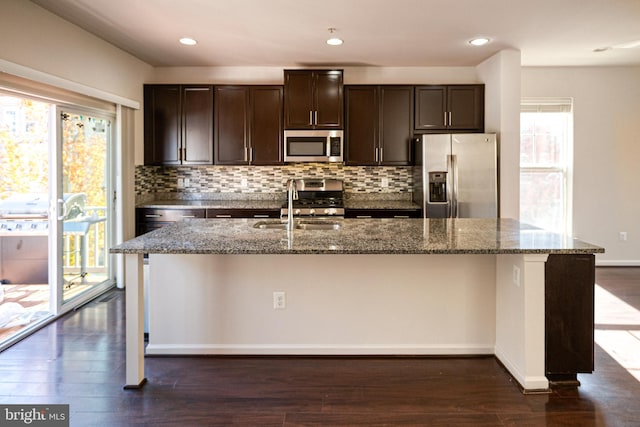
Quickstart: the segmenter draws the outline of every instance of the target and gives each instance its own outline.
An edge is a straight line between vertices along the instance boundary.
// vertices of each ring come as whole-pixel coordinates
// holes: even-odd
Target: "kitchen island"
[[[545,373],[545,263],[549,254],[591,254],[603,252],[603,248],[507,219],[339,219],[339,229],[300,226],[292,231],[270,227],[275,224],[262,221],[267,228],[255,228],[256,219],[192,219],[181,221],[118,245],[111,252],[126,254],[127,330],[126,388],[135,388],[144,384],[143,299],[143,254],[149,254],[149,341],[146,354],[169,355],[187,354],[418,355],[465,355],[494,354],[525,390],[548,389]],[[275,294],[284,293],[284,300],[273,301]],[[284,303],[285,308],[274,309],[274,303]]]

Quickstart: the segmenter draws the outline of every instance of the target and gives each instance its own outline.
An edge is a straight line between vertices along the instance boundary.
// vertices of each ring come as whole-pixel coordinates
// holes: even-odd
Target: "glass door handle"
[[[57,199],[56,204],[57,202],[57,206],[58,212],[62,212],[60,213],[62,214],[57,216],[57,220],[61,221],[65,219],[66,213],[65,211],[66,207],[63,199]]]

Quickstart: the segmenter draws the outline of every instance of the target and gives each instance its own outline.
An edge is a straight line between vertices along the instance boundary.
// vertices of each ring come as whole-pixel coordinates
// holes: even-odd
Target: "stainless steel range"
[[[344,206],[343,202],[344,184],[342,180],[334,179],[295,179],[295,189],[293,203],[293,215],[297,217],[344,217]],[[281,217],[288,216],[288,203],[284,203],[281,209]]]

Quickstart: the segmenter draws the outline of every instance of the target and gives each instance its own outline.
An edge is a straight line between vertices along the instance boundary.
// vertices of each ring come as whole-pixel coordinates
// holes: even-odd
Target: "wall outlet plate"
[[[283,291],[274,291],[273,294],[273,308],[276,309],[285,309],[286,307],[286,293]]]

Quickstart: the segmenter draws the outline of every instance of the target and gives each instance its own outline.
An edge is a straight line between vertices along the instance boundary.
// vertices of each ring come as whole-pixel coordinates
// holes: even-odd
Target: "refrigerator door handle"
[[[451,210],[450,215],[451,218],[458,218],[458,174],[457,155],[449,155],[448,158],[448,166],[449,172],[447,177],[448,185],[450,189],[450,206]]]
[[[447,210],[446,217],[450,218],[454,216],[455,202],[455,194],[453,186],[454,155],[447,155],[447,167],[446,186]]]

